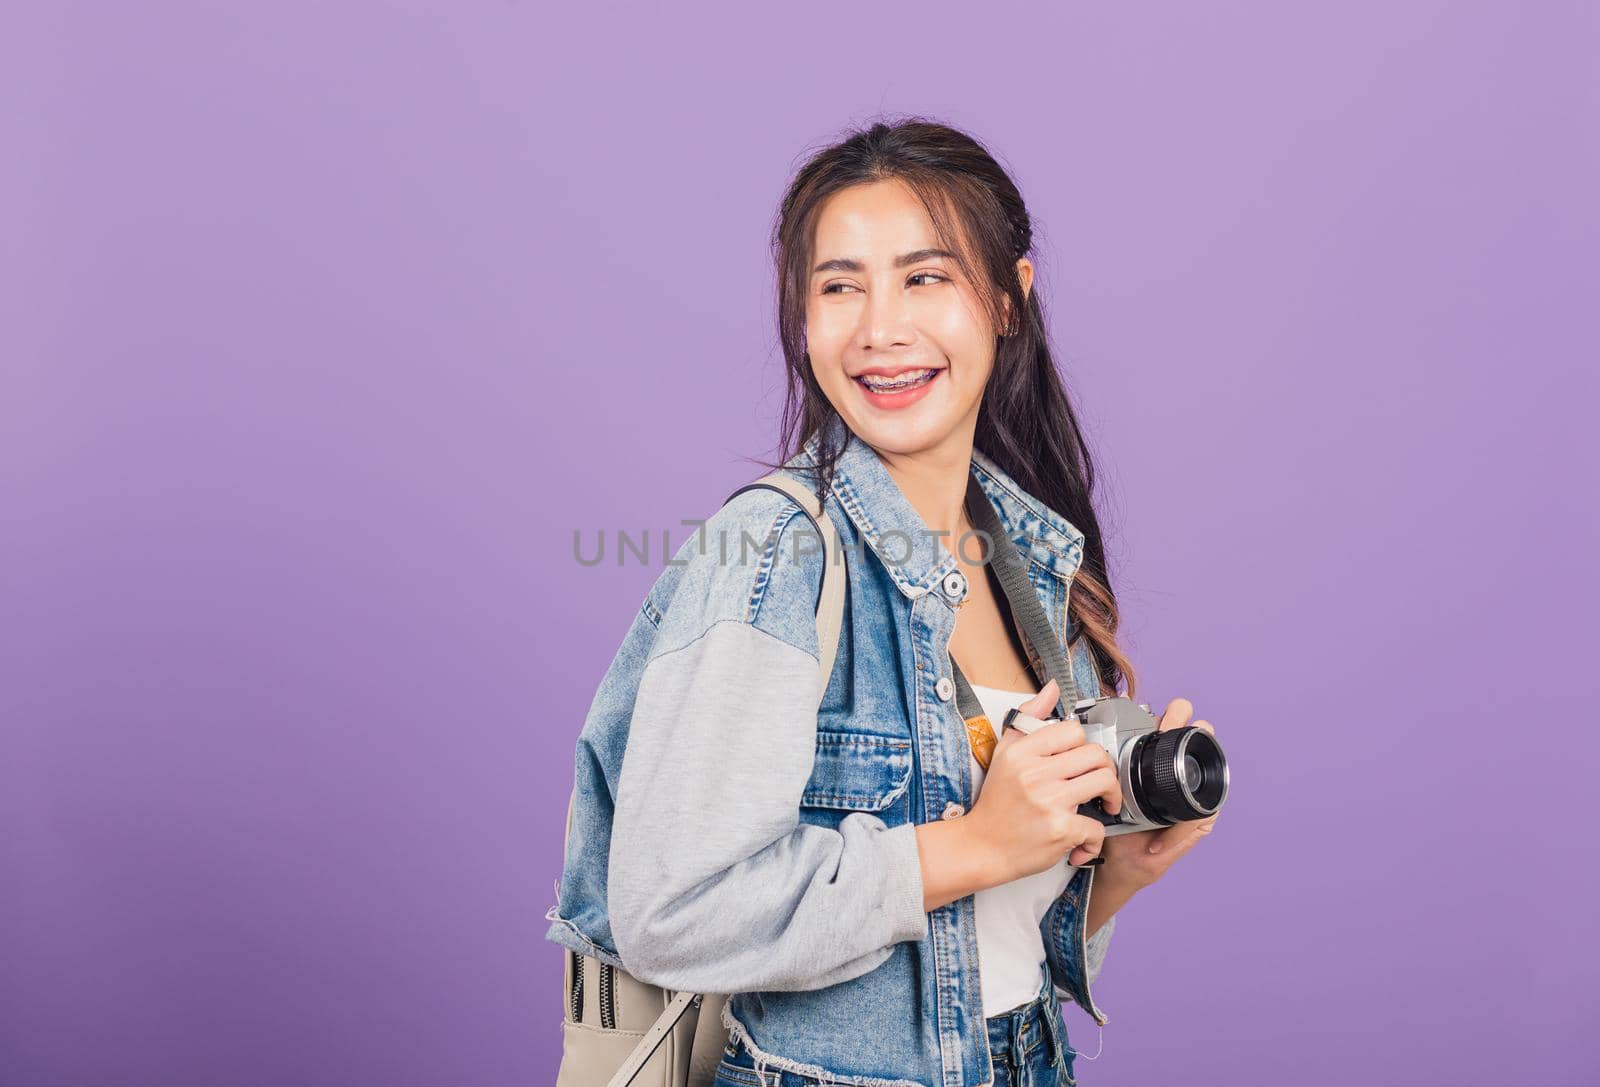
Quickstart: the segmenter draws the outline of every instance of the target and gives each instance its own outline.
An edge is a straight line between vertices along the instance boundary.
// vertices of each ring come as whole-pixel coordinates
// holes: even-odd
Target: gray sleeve
[[[816,657],[747,622],[715,621],[700,637],[651,661],[642,675],[618,783],[608,873],[608,913],[619,956],[634,977],[669,989],[717,993],[821,988],[865,974],[888,960],[895,942],[922,939],[928,927],[914,823],[891,827],[866,811],[848,814],[837,829],[799,823],[799,802],[814,766],[819,669]]]
[[[1088,937],[1085,944],[1086,958],[1085,970],[1089,984],[1093,984],[1100,972],[1118,918],[1114,914],[1094,933]]]

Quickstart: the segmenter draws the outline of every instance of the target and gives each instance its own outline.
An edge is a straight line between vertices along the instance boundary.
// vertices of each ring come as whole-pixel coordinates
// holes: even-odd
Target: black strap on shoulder
[[[769,483],[757,481],[743,485],[728,495],[723,504],[725,505],[739,494],[756,489],[765,489],[774,491],[780,494],[806,517],[816,535],[820,547],[823,540],[822,527],[805,507],[799,504],[793,497],[780,488]],[[821,598],[820,593],[814,605],[814,615],[820,610]]]

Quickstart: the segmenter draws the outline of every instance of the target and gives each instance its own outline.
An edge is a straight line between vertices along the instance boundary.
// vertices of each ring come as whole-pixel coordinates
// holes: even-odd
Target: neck
[[[962,533],[971,530],[963,511],[971,468],[973,433],[968,430],[953,434],[939,446],[909,454],[879,453],[885,467],[904,495],[931,531],[945,534],[937,538],[945,549],[954,553]]]

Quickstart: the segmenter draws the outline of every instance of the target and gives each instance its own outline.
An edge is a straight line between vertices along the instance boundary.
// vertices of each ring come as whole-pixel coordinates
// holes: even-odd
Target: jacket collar
[[[831,435],[847,434],[847,440],[836,464],[831,490],[865,541],[878,556],[903,594],[914,599],[932,590],[958,565],[952,552],[957,542],[935,538],[873,449],[847,428],[841,418],[833,415],[824,426]],[[1074,525],[1023,489],[988,456],[974,448],[971,473],[996,511],[1002,526],[1024,557],[1059,579],[1069,582],[1081,563],[1084,536]],[[819,431],[785,467],[800,470],[815,464],[822,435]]]

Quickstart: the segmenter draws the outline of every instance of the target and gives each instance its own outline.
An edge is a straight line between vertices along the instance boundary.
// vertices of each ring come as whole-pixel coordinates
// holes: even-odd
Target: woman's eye
[[[917,286],[917,280],[931,280],[937,282],[948,282],[949,278],[936,273],[927,272],[914,274],[907,282]],[[835,282],[824,285],[819,292],[823,294],[840,293],[847,290],[856,290],[854,286],[847,283]]]

